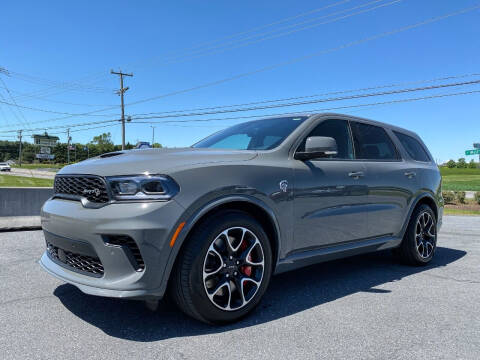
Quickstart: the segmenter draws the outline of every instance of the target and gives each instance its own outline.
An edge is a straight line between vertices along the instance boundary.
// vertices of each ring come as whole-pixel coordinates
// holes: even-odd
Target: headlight
[[[159,175],[139,175],[137,176],[122,176],[108,177],[106,178],[110,188],[112,195],[115,200],[169,200],[179,192],[179,186],[174,180],[167,176]]]

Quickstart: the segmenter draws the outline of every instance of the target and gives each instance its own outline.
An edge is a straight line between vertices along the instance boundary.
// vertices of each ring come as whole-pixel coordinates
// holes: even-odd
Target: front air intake
[[[124,235],[103,235],[104,240],[107,245],[120,246],[124,251],[135,270],[139,272],[144,270],[145,266],[144,261],[137,244],[130,236]]]

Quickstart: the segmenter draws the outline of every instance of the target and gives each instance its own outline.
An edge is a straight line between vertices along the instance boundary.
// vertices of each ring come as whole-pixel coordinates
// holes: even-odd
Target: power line
[[[160,65],[167,65],[178,62],[182,60],[189,60],[210,54],[254,44],[264,41],[274,39],[283,36],[288,35],[323,25],[333,23],[347,18],[365,13],[384,7],[396,4],[404,0],[396,0],[363,10],[358,11],[329,20],[301,27],[298,26],[313,22],[321,19],[330,17],[377,3],[385,0],[375,0],[364,4],[347,9],[346,9],[314,19],[310,19],[299,23],[286,26],[282,29],[294,28],[291,30],[275,34],[283,29],[270,31],[265,33],[255,34],[245,38],[216,46],[212,48],[208,48],[193,53],[180,56]]]
[[[476,80],[442,84],[412,88],[407,88],[373,93],[359,94],[348,96],[329,98],[325,98],[299,102],[277,104],[273,105],[245,108],[240,108],[228,110],[206,112],[202,113],[178,114],[155,116],[137,116],[133,117],[134,121],[138,120],[157,119],[168,118],[185,117],[200,116],[233,112],[244,112],[274,108],[294,106],[304,105],[327,102],[335,102],[363,98],[380,96],[393,95],[404,93],[424,91],[439,89],[443,88],[473,85],[480,84],[480,79]],[[31,131],[66,128],[73,127],[77,127],[110,123],[120,121],[117,119],[112,120],[96,121],[76,124],[62,125],[58,126],[42,127],[27,130]],[[2,130],[0,133],[5,133],[14,132],[17,130]],[[250,116],[246,116],[242,118],[247,118]]]
[[[328,111],[344,109],[365,107],[408,102],[455,96],[469,95],[472,94],[480,93],[480,90],[471,90],[473,91],[440,94],[428,96],[394,100],[362,104],[350,105],[335,107],[316,109],[311,109],[298,112],[279,113],[271,114],[253,115],[237,117],[221,118],[199,119],[177,120],[149,121],[132,121],[133,124],[155,124],[180,123],[201,122],[220,121],[253,118],[265,118],[290,115],[305,114]]]
[[[8,71],[8,75],[17,79],[28,82],[43,85],[41,84],[46,84],[50,87],[56,87],[68,90],[77,91],[107,92],[111,92],[112,90],[107,88],[87,86],[72,82],[64,82],[53,80],[43,78],[21,73],[13,71]]]
[[[53,110],[39,108],[21,105],[17,104],[14,98],[10,98],[13,102],[12,103],[4,101],[0,101],[0,103],[7,105],[30,110],[35,111],[49,113],[66,115],[77,116],[103,116],[101,117],[109,116],[113,116],[110,114],[84,114],[86,113],[81,114],[77,113],[61,112]]]
[[[152,115],[151,118],[163,118],[182,117],[197,116],[217,114],[225,113],[240,112],[282,107],[298,106],[316,103],[326,102],[341,101],[367,97],[381,96],[398,94],[402,93],[422,91],[450,87],[462,86],[480,84],[480,79],[469,81],[443,84],[412,88],[402,89],[372,93],[360,94],[331,98],[324,98],[304,101],[258,106],[238,108],[221,110],[189,113],[177,113],[161,115]],[[147,116],[141,118],[145,119],[150,118]],[[140,117],[133,115],[134,119]]]
[[[343,0],[335,3],[308,11],[294,16],[283,19],[281,19],[265,25],[255,27],[251,29],[237,33],[211,41],[208,41],[192,47],[182,50],[183,51],[194,50],[203,47],[207,45],[211,45],[219,42],[223,40],[227,40],[265,28],[266,28],[298,18],[310,15],[311,14],[350,2],[352,0]],[[55,86],[49,86],[48,88],[29,94],[23,94],[22,96],[29,97],[36,94],[46,94]],[[90,78],[94,79],[97,78],[102,78],[106,76],[103,71],[82,78],[86,80]],[[25,74],[14,73],[19,76],[21,75],[28,78],[32,78],[33,77]],[[59,91],[55,92],[50,95],[58,94],[69,90]],[[135,64],[135,62],[129,64],[131,65]],[[75,84],[74,82],[70,82],[71,84]]]
[[[387,84],[354,89],[340,90],[328,92],[309,95],[290,97],[273,99],[263,100],[245,103],[241,103],[225,105],[220,105],[207,107],[175,110],[159,112],[140,113],[136,113],[135,116],[152,115],[161,115],[191,111],[198,111],[220,109],[233,107],[254,105],[301,99],[312,98],[322,96],[335,95],[355,92],[359,92],[380,89],[417,84],[464,78],[469,77],[480,76],[480,73],[470,73],[472,74],[467,74],[447,76],[424,80],[419,80]]]
[[[263,72],[275,69],[279,67],[291,64],[344,49],[395,34],[419,27],[428,24],[443,20],[451,17],[466,13],[480,8],[480,4],[475,6],[466,8],[422,21],[386,32],[381,33],[355,41],[349,42],[339,46],[332,48],[289,59],[278,63],[226,78],[206,83],[192,87],[140,100],[127,104],[128,105],[134,105],[167,97],[181,94],[204,88],[218,85],[252,75]],[[80,114],[72,114],[59,118],[43,120],[42,122],[47,122],[61,120],[76,116],[84,116],[113,109],[116,107],[108,107]]]
[[[57,100],[49,99],[41,96],[37,96],[24,93],[14,90],[10,89],[10,91],[21,96],[40,100],[54,103],[70,105],[78,106],[91,107],[95,107],[116,106],[112,104],[98,104],[80,103],[76,103],[68,102]],[[18,99],[18,96],[14,98]]]
[[[127,105],[133,105],[171,96],[185,93],[204,88],[219,85],[230,81],[257,74],[263,72],[275,69],[279,67],[291,64],[330,53],[378,39],[422,26],[428,24],[436,22],[471,11],[478,9],[480,5],[466,8],[440,16],[434,17],[426,20],[385,32],[381,33],[355,41],[349,42],[339,46],[320,51],[297,57],[251,71],[242,73],[237,75],[196,86],[148,98],[130,103]]]
[[[2,78],[0,76],[0,81],[2,82],[3,86],[3,87],[7,92],[10,98],[13,102],[13,104],[10,104],[16,107],[19,114],[20,114],[21,120],[20,119],[12,109],[12,112],[19,122],[21,122],[24,126],[28,126],[28,122],[26,118],[24,117],[23,113],[20,109],[20,108],[13,98],[6,84]],[[0,103],[2,102],[1,100]]]

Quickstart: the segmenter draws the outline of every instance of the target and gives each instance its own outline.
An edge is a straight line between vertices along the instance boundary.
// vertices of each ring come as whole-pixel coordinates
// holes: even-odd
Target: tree
[[[96,156],[105,153],[114,151],[115,149],[114,145],[111,139],[111,133],[109,132],[96,136],[94,136],[90,144],[90,152],[91,156]]]
[[[474,160],[473,159],[469,162],[469,166],[467,167],[472,168],[473,168],[473,169],[477,167],[477,166]]]
[[[467,166],[465,159],[466,158],[460,158],[457,163],[457,168],[466,168]]]
[[[162,145],[159,143],[155,143],[151,146],[154,148],[162,148]]]
[[[449,160],[447,163],[447,167],[450,168],[455,168],[456,166],[456,162],[453,160]]]
[[[111,139],[111,134],[109,131],[108,133],[104,133],[100,135],[96,136],[94,136],[91,142],[91,143],[101,145],[113,145],[113,143]]]

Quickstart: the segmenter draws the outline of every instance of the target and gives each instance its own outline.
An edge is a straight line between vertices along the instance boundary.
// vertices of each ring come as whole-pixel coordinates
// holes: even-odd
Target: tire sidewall
[[[192,293],[192,301],[195,308],[207,321],[217,323],[227,323],[238,319],[246,315],[256,307],[264,294],[269,283],[272,271],[272,256],[271,247],[268,238],[260,224],[253,218],[245,213],[236,211],[220,214],[210,219],[192,236],[191,241],[196,241],[201,242],[200,250],[194,260],[189,277],[190,288]],[[243,227],[254,233],[262,245],[265,263],[263,276],[261,284],[253,299],[247,305],[240,309],[232,311],[222,310],[214,305],[207,296],[203,281],[203,268],[206,255],[212,241],[222,232],[227,229],[233,227]]]
[[[411,251],[414,258],[418,263],[425,264],[429,263],[432,259],[435,253],[437,245],[437,223],[435,215],[432,209],[427,205],[422,205],[417,208],[412,217],[412,221],[409,227],[409,235],[408,233],[410,251]],[[421,215],[426,212],[428,212],[434,222],[435,232],[435,240],[433,249],[429,257],[424,258],[418,253],[415,233],[416,229],[416,225]]]

